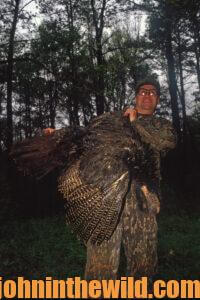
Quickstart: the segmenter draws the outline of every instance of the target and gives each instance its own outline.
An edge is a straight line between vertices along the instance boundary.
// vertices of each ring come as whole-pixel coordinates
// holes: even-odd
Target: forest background
[[[57,237],[58,225],[64,230],[56,214],[61,212],[62,203],[58,201],[54,191],[55,179],[52,174],[41,183],[33,182],[29,179],[17,177],[10,179],[6,156],[14,143],[33,136],[46,127],[57,128],[68,125],[81,125],[86,126],[93,117],[108,111],[119,110],[134,103],[134,89],[139,80],[147,76],[152,76],[161,82],[161,100],[156,113],[171,120],[177,132],[178,142],[176,150],[170,152],[162,163],[163,180],[162,185],[163,194],[162,207],[163,214],[160,218],[161,238],[160,247],[161,270],[169,266],[168,274],[174,274],[174,265],[178,265],[176,276],[186,276],[199,274],[199,264],[194,268],[194,263],[200,256],[200,250],[196,234],[200,221],[198,214],[200,210],[200,170],[200,4],[198,0],[56,0],[5,0],[0,3],[0,148],[1,170],[1,199],[2,209],[0,219],[4,222],[6,234],[3,240],[0,253],[3,273],[12,276],[18,275],[17,269],[29,276],[28,265],[33,266],[34,274],[41,274],[36,267],[38,258],[42,266],[47,256],[49,260],[45,265],[52,265],[52,256],[47,255],[48,249],[44,250],[44,257],[36,244],[25,256],[22,237],[23,233],[27,240],[31,237],[44,234],[43,239],[50,237],[40,228],[48,228]],[[76,257],[80,257],[81,263],[85,256],[77,244]],[[71,273],[75,275],[74,256],[76,251],[73,249]],[[17,252],[13,251],[8,256],[8,245],[12,245]],[[61,276],[55,266],[51,274]],[[32,218],[30,223],[22,223],[25,217]],[[59,252],[69,245],[60,243]],[[188,240],[180,242],[183,233]],[[49,225],[49,214],[54,225]],[[179,250],[172,248],[179,243]],[[163,235],[170,230],[172,235]],[[14,193],[11,182],[15,182]],[[46,239],[46,245],[53,242]],[[65,265],[70,264],[67,257]],[[74,247],[72,239],[70,249]],[[13,227],[16,231],[13,238]],[[189,246],[184,249],[185,243]]]

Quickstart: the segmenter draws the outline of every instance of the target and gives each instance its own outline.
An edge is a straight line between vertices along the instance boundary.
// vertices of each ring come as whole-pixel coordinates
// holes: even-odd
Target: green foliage
[[[107,62],[106,85],[106,95],[108,105],[106,110],[121,110],[124,106],[133,104],[134,89],[138,81],[142,79],[144,76],[152,75],[152,71],[150,67],[145,60],[150,56],[148,52],[148,43],[143,38],[139,39],[135,39],[132,35],[129,29],[123,28],[124,29],[117,28],[113,32],[112,37],[109,42],[107,46]]]
[[[18,219],[6,223],[1,227],[3,234],[0,246],[0,274],[5,278],[15,278],[18,276],[24,276],[29,279],[43,278],[47,276],[51,276],[55,278],[63,279],[68,277],[83,276],[86,259],[86,249],[70,232],[69,228],[66,227],[63,214],[55,217],[42,219],[32,219],[28,220]],[[200,250],[200,239],[198,234],[200,223],[200,218],[197,216],[189,216],[186,214],[173,214],[169,215],[161,214],[158,219],[159,229],[159,241],[158,245],[159,265],[158,273],[155,278],[170,279],[197,279],[199,274]],[[122,257],[120,269],[121,275],[125,268],[125,259]]]
[[[173,279],[197,279],[199,275],[200,263],[200,239],[198,234],[200,223],[200,219],[198,215],[189,217],[185,212],[181,215],[160,215],[158,220],[159,228],[159,241],[158,245],[159,261],[159,266],[157,278],[161,278],[166,280]]]
[[[4,236],[1,240],[0,253],[1,266],[0,267],[0,272],[3,277],[15,278],[18,276],[24,276],[29,279],[42,278],[49,276],[60,279],[72,276],[78,276],[83,274],[83,269],[85,262],[85,250],[84,248],[69,231],[65,224],[63,216],[57,216],[57,217],[42,219],[18,220],[14,220],[4,224],[2,227],[2,232],[4,232]]]

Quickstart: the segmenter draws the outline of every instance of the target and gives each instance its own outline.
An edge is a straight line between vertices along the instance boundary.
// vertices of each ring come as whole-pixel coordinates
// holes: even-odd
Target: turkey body
[[[157,161],[157,153],[151,148],[150,144],[142,140],[142,135],[132,122],[132,125],[127,118],[122,117],[121,113],[105,113],[92,121],[85,132],[81,137],[81,141],[77,146],[76,151],[79,155],[69,163],[66,169],[58,180],[58,189],[62,195],[65,201],[66,217],[67,222],[75,233],[86,243],[90,240],[91,243],[99,245],[105,240],[109,240],[116,228],[119,222],[131,184],[135,184],[139,190],[138,199],[141,209],[153,214],[159,212],[159,173]]]
[[[91,243],[99,245],[105,240],[109,240],[118,224],[126,201],[126,197],[132,184],[136,185],[137,195],[137,199],[140,209],[148,213],[155,214],[159,212],[159,184],[160,176],[158,152],[151,145],[151,137],[145,129],[147,125],[143,124],[135,125],[135,122],[130,123],[128,118],[123,117],[121,112],[107,113],[95,118],[86,128],[80,127],[70,127],[59,130],[48,136],[37,136],[32,139],[27,139],[22,142],[15,145],[10,153],[10,157],[15,163],[18,169],[25,175],[40,179],[49,173],[55,171],[60,174],[57,187],[65,202],[66,216],[67,223],[71,226],[72,230],[86,243],[90,240]]]

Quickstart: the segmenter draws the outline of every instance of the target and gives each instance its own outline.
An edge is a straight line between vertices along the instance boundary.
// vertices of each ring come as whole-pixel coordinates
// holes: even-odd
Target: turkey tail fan
[[[97,225],[99,220],[95,217],[98,210],[102,203],[102,196],[98,188],[94,188],[90,185],[86,185],[79,175],[79,161],[61,175],[58,180],[58,190],[62,195],[65,201],[66,215],[66,220],[69,225],[71,225],[72,231],[76,234],[86,242],[89,238],[92,232]]]
[[[65,207],[66,209],[66,221],[71,227],[73,232],[79,236],[86,244],[89,239],[94,244],[100,245],[105,238],[109,239],[117,225],[122,206],[122,202],[121,200],[125,195],[127,188],[126,184],[127,180],[128,172],[123,174],[114,182],[110,186],[104,190],[85,183],[83,179],[80,178],[79,169],[80,162],[78,162],[67,170],[58,180],[58,190],[62,193],[63,197],[66,201]]]
[[[79,145],[81,137],[85,134],[85,129],[81,127],[76,127],[74,128],[64,128],[56,131],[50,135],[44,135],[36,136],[33,138],[28,138],[21,142],[16,143],[12,148],[9,154],[10,159],[15,165],[18,171],[22,172],[22,174],[33,177],[37,179],[41,179],[42,178],[52,171],[57,169],[61,169],[67,166],[69,162],[73,162],[78,155],[79,157],[79,149],[81,152],[81,148]]]
[[[108,189],[103,191],[104,195],[104,199],[105,205],[103,208],[104,210],[103,212],[99,211],[102,215],[102,217],[95,230],[92,234],[90,239],[91,243],[99,245],[105,240],[109,240],[117,226],[119,222],[121,213],[123,208],[123,201],[127,192],[129,180],[128,179],[129,175],[128,172],[123,173],[115,182],[114,181]]]

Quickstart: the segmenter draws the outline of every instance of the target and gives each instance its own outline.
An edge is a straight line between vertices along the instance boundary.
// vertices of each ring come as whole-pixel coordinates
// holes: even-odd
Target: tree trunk
[[[49,112],[50,126],[51,128],[55,128],[56,109],[56,105],[58,96],[57,87],[55,86],[56,84],[56,82],[50,81],[49,84]]]
[[[194,51],[196,59],[196,66],[197,78],[199,90],[200,92],[200,40],[199,25],[199,21],[197,15],[197,11],[196,14],[193,15],[191,21],[193,26],[192,27],[193,31],[194,45]]]
[[[30,90],[30,84],[28,81],[25,87],[25,110],[26,108],[25,113],[25,137],[28,138],[26,137],[31,137],[32,133],[31,118],[31,106],[30,97],[31,99]]]
[[[198,42],[196,39],[194,45],[195,46],[194,49],[196,60],[196,64],[195,68],[196,66],[197,77],[199,92],[200,90],[200,56],[199,51],[200,53],[199,49]]]
[[[181,132],[180,121],[178,105],[177,85],[177,84],[175,72],[175,65],[173,53],[172,48],[172,38],[171,27],[169,23],[167,30],[167,34],[165,48],[165,54],[167,61],[168,74],[169,86],[169,91],[171,99],[172,117],[173,124],[177,132],[179,142],[181,139]]]
[[[101,44],[98,42],[96,43],[98,48],[97,51],[97,61],[98,75],[97,73],[98,79],[97,84],[98,84],[97,88],[96,101],[97,115],[100,115],[104,113],[105,98],[104,93],[105,89],[104,74],[104,69],[103,56]]]
[[[180,98],[182,106],[183,124],[183,140],[185,136],[186,135],[187,123],[187,117],[186,110],[185,97],[184,82],[182,60],[183,62],[182,57],[181,40],[180,33],[178,30],[178,61],[180,76],[180,81],[181,93]]]
[[[72,86],[70,90],[70,96],[69,94],[70,101],[72,105],[71,110],[71,119],[70,124],[79,126],[80,125],[79,116],[78,111],[79,113],[79,100],[80,102],[79,96],[77,92],[78,79],[77,64],[75,52],[74,47],[74,39],[73,34],[76,30],[74,26],[74,15],[75,11],[74,10],[74,6],[71,0],[69,0],[67,5],[68,23],[69,30],[72,34],[70,51],[69,51],[71,78]]]
[[[95,1],[91,0],[92,15],[93,19],[93,23],[95,30],[95,50],[97,62],[97,79],[96,84],[97,82],[96,91],[96,103],[97,115],[101,115],[104,111],[105,101],[104,91],[105,92],[104,71],[105,66],[104,61],[102,47],[102,40],[104,25],[104,14],[106,7],[106,0],[102,0],[102,4],[99,14],[97,9],[95,6]]]
[[[19,8],[20,0],[15,0],[15,6],[13,19],[11,28],[9,42],[8,55],[7,62],[8,60],[7,77],[7,131],[6,146],[8,150],[11,148],[13,141],[13,121],[12,102],[12,93],[13,87],[12,83],[13,75],[13,65],[14,45],[14,41],[16,29],[16,27],[18,19]]]

